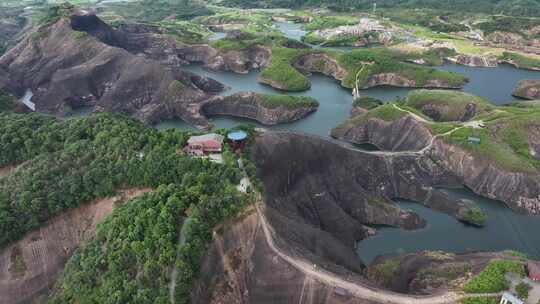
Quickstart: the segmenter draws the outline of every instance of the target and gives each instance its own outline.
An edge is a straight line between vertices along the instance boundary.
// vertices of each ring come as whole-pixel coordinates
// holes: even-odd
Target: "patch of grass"
[[[336,27],[346,25],[353,25],[358,23],[360,21],[356,17],[348,16],[315,16],[312,22],[304,24],[304,29],[310,31],[321,29],[335,28]]]
[[[440,115],[439,121],[457,121],[461,119],[467,110],[468,104],[474,104],[476,107],[476,112],[482,112],[489,111],[492,107],[490,103],[484,98],[458,91],[442,90],[416,90],[409,93],[407,97],[406,105],[418,110],[422,111],[423,107],[430,104],[436,108]]]
[[[59,5],[55,5],[48,7],[44,14],[41,16],[38,22],[40,24],[46,24],[53,23],[64,17],[69,17],[72,13],[72,12],[75,7],[71,4],[69,2],[65,2],[65,3]]]
[[[292,66],[292,62],[307,51],[298,49],[291,49],[279,47],[274,47],[272,50],[272,55],[270,63],[260,74],[260,78],[271,83],[281,89],[287,91],[303,91],[310,88],[310,82],[307,77]]]
[[[471,207],[467,209],[463,217],[462,216],[462,220],[468,223],[478,226],[484,226],[486,221],[487,217],[485,213],[480,207],[476,206],[471,206]]]
[[[462,304],[498,304],[499,302],[499,298],[497,297],[469,297],[471,298],[466,298],[462,300],[461,301]]]
[[[319,107],[319,102],[315,99],[311,97],[307,96],[299,96],[281,95],[261,94],[262,102],[263,106],[270,108],[275,108],[283,106],[289,109],[296,109],[304,107]]]
[[[536,168],[527,162],[523,162],[506,143],[497,138],[487,129],[462,128],[453,133],[449,136],[443,138],[453,144],[456,144],[471,152],[478,158],[488,160],[500,167],[514,171],[535,172]],[[468,142],[468,137],[476,137],[480,138],[480,144],[472,144]]]
[[[442,267],[435,267],[425,268],[419,271],[418,275],[420,278],[429,279],[431,280],[441,278],[447,281],[451,281],[463,276],[471,270],[471,265],[467,263],[461,263],[457,264],[453,264],[445,265]]]
[[[363,68],[362,73],[358,76],[360,86],[365,86],[371,75],[386,73],[395,73],[414,81],[417,87],[425,86],[430,81],[438,81],[448,86],[457,87],[464,85],[466,81],[465,76],[457,73],[442,71],[414,64],[404,63],[404,61],[411,58],[403,53],[385,48],[370,48],[368,49],[358,49],[338,56],[338,62],[348,73],[343,81],[343,85],[350,88],[354,87],[357,73]]]
[[[433,135],[437,135],[446,133],[460,126],[458,124],[450,122],[438,122],[440,123],[435,123],[425,124],[431,132]]]
[[[10,95],[2,90],[0,90],[0,113],[3,112],[12,110],[15,106],[15,99]]]
[[[517,65],[518,67],[528,69],[540,69],[540,56],[536,56],[534,57],[530,56],[526,56],[516,53],[508,52],[504,52],[498,59],[503,60],[511,62]]]
[[[74,39],[81,39],[86,37],[89,35],[85,32],[79,31],[73,31],[72,35]]]
[[[520,298],[525,300],[528,299],[530,290],[532,289],[532,286],[524,282],[522,282],[517,285],[516,285],[515,289],[518,296]]]
[[[374,266],[370,270],[370,276],[375,278],[380,281],[384,284],[387,285],[391,283],[398,272],[400,267],[400,262],[399,258],[392,258]]]
[[[356,98],[353,102],[353,107],[360,107],[369,110],[373,109],[381,105],[383,105],[383,101],[380,100],[376,98],[368,97],[358,97],[360,98]]]
[[[387,121],[392,121],[397,120],[403,117],[408,113],[401,111],[390,104],[385,104],[375,108],[367,113],[366,113],[368,116],[378,118]]]
[[[502,253],[505,255],[510,257],[517,258],[524,261],[525,259],[526,261],[529,257],[525,254],[521,252],[513,250],[506,250]]]
[[[505,273],[514,273],[521,276],[525,276],[524,266],[522,262],[513,260],[493,260],[488,264],[484,270],[464,285],[464,291],[468,293],[483,293],[500,292],[509,289],[510,283],[505,277]]]

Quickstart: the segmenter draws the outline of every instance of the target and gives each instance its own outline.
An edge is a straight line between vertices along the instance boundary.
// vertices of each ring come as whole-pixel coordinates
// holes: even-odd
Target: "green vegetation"
[[[224,50],[241,50],[258,45],[272,46],[273,45],[280,45],[286,42],[286,38],[281,35],[273,34],[272,33],[264,35],[252,34],[253,33],[242,32],[241,34],[235,37],[227,37],[222,39],[216,40],[211,42],[211,45],[216,48]]]
[[[166,19],[171,20],[188,20],[199,16],[212,15],[214,12],[205,6],[204,2],[196,0],[141,0],[139,1],[120,1],[107,4],[107,11],[113,16],[104,16],[108,21],[119,20],[127,20],[141,22],[159,22]]]
[[[319,105],[318,101],[312,97],[304,96],[277,95],[267,94],[262,94],[258,95],[262,98],[262,105],[267,108],[275,108],[283,106],[289,109],[296,109],[304,107],[318,107]]]
[[[0,113],[7,111],[12,110],[15,105],[15,99],[10,95],[2,90],[0,90]]]
[[[532,286],[524,282],[522,282],[515,286],[515,288],[516,292],[519,298],[526,300],[529,296],[529,293],[532,288]]]
[[[449,33],[454,32],[466,31],[469,29],[464,25],[456,21],[452,20],[451,16],[456,14],[456,12],[443,11],[435,9],[428,9],[421,8],[417,9],[392,9],[383,11],[384,16],[400,23],[412,25],[419,25],[430,29],[435,32]]]
[[[304,25],[304,29],[310,31],[322,29],[334,28],[339,26],[348,25],[353,25],[358,23],[360,19],[350,16],[340,15],[338,16],[315,16],[312,22],[307,23]]]
[[[392,282],[396,275],[399,271],[400,267],[400,258],[392,258],[380,263],[375,265],[368,270],[368,276],[371,277],[380,282],[384,285],[388,285]]]
[[[499,59],[502,60],[510,62],[517,65],[518,67],[528,69],[540,69],[540,58],[536,57],[537,58],[528,57],[515,53],[508,52],[504,52],[500,57]]]
[[[270,34],[275,34],[280,33],[272,27],[271,15],[269,14],[258,12],[238,10],[227,10],[211,16],[201,17],[194,20],[194,21],[208,26],[217,25],[223,26],[229,30],[240,30],[243,32],[255,34],[259,34],[263,33],[267,35]]]
[[[72,14],[72,10],[76,7],[69,3],[70,2],[65,2],[65,3],[58,5],[54,5],[47,8],[43,14],[39,19],[39,24],[46,24],[53,23],[64,17],[68,17]]]
[[[430,105],[437,109],[437,111],[440,115],[440,117],[434,118],[438,121],[459,121],[464,117],[468,110],[470,104],[475,104],[475,113],[481,113],[492,110],[493,106],[487,100],[481,97],[458,91],[442,90],[416,90],[408,93],[406,100],[406,105],[421,111],[426,105]]]
[[[270,64],[260,73],[260,78],[271,83],[280,89],[287,91],[303,91],[309,89],[310,85],[310,80],[291,65],[300,55],[310,50],[290,49],[286,48],[274,47],[272,50],[272,56]]]
[[[505,277],[505,273],[515,273],[521,276],[525,275],[524,265],[521,261],[511,260],[493,260],[488,264],[484,270],[464,285],[464,291],[468,293],[483,293],[500,292],[509,289],[510,284]]]
[[[108,218],[98,226],[95,239],[79,249],[69,262],[59,283],[52,303],[82,302],[87,303],[168,303],[171,264],[179,268],[179,275],[176,284],[176,303],[188,303],[192,280],[198,276],[200,260],[210,240],[213,227],[238,215],[252,198],[237,192],[236,187],[242,175],[231,153],[232,160],[224,154],[225,164],[216,164],[204,159],[191,159],[176,152],[187,140],[190,134],[174,130],[160,132],[133,120],[105,113],[90,116],[85,118],[62,121],[39,114],[25,115],[2,113],[0,117],[0,166],[25,162],[15,173],[0,180],[0,246],[13,242],[52,217],[91,200],[112,195],[121,187],[152,187],[154,191],[116,208]],[[181,231],[186,242],[178,244]],[[246,167],[251,168],[252,164],[246,159]],[[259,182],[254,179],[255,186],[262,187]],[[18,269],[23,269],[21,263],[16,263]]]
[[[383,101],[380,100],[375,98],[369,97],[358,97],[360,98],[356,98],[353,102],[353,107],[360,107],[369,110],[373,109],[381,105],[383,105]]]
[[[77,31],[73,31],[73,33],[72,34],[74,39],[81,39],[86,37],[89,35],[85,32]]]
[[[427,124],[426,125],[430,130],[433,135],[435,135],[444,134],[453,130],[460,126],[458,125],[460,124],[449,122],[441,122],[437,123],[433,123]]]
[[[473,207],[468,208],[462,218],[462,220],[468,223],[472,224],[476,226],[484,226],[487,218],[485,213],[484,212],[480,207],[476,206],[471,206]]]
[[[465,83],[466,79],[463,75],[456,73],[448,72],[402,62],[404,60],[408,59],[407,55],[402,53],[383,48],[371,48],[369,49],[358,49],[351,52],[339,55],[338,60],[341,66],[347,70],[347,75],[343,81],[343,85],[350,88],[354,87],[357,73],[364,67],[363,71],[358,75],[359,83],[361,87],[366,85],[370,75],[385,73],[396,73],[408,79],[415,81],[415,86],[420,87],[428,84],[428,81],[437,81],[448,86],[457,87],[461,86]]]
[[[499,302],[499,298],[497,297],[469,297],[471,298],[466,298],[462,300],[461,301],[462,304],[498,304]]]
[[[523,261],[527,260],[529,257],[524,253],[518,251],[512,250],[506,250],[502,252],[506,255],[506,256],[519,259]]]
[[[540,19],[534,18],[521,18],[513,16],[493,16],[490,20],[476,24],[474,25],[483,31],[486,36],[496,31],[516,33],[526,37],[526,31],[536,26],[540,26]]]
[[[35,114],[26,115],[8,114],[0,114],[0,166],[25,162],[24,166],[14,174],[0,180],[0,245],[16,240],[28,231],[38,226],[45,221],[67,209],[76,207],[95,198],[108,196],[114,193],[119,187],[134,186],[156,187],[163,184],[180,183],[183,175],[177,172],[201,170],[217,170],[213,175],[221,175],[223,179],[239,180],[239,173],[237,169],[196,161],[176,156],[176,149],[187,140],[187,134],[179,132],[158,132],[132,120],[122,119],[106,114],[59,122],[52,118]],[[145,157],[138,157],[139,153],[143,153]]]
[[[431,267],[422,269],[418,272],[417,276],[423,280],[433,281],[443,279],[447,282],[457,279],[464,276],[466,274],[471,271],[471,265],[467,263],[460,264],[455,264],[445,265],[441,267]]]
[[[179,41],[184,43],[193,44],[206,42],[206,38],[213,34],[207,27],[197,23],[187,21],[175,20],[166,19],[157,23],[161,27],[165,29],[166,33],[174,37]]]

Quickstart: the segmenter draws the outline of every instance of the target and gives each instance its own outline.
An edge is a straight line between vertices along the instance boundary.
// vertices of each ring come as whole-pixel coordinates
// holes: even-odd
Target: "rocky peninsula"
[[[536,99],[540,99],[540,80],[523,80],[519,82],[517,86],[512,93],[513,96],[519,97],[525,99],[535,100]]]
[[[222,115],[245,118],[255,120],[265,125],[273,125],[292,122],[303,118],[317,110],[319,103],[312,98],[282,95],[259,94],[251,92],[241,92],[225,97],[219,96],[209,100],[202,105],[202,112],[206,116]]]

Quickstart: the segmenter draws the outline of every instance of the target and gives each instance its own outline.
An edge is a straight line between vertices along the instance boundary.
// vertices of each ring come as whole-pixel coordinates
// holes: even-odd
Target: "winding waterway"
[[[358,243],[358,253],[363,263],[369,263],[378,255],[385,254],[389,255],[426,250],[442,250],[452,252],[481,251],[500,251],[510,249],[523,252],[540,259],[540,217],[536,217],[514,213],[501,203],[478,196],[466,189],[461,190],[445,190],[458,197],[474,200],[483,209],[487,216],[486,227],[479,228],[464,224],[445,214],[434,211],[417,203],[402,201],[397,201],[398,205],[403,208],[415,212],[428,221],[427,228],[415,231],[407,231],[395,228],[383,227],[377,227],[377,235]]]
[[[467,198],[476,201],[488,216],[486,227],[478,228],[466,225],[449,216],[424,207],[419,204],[402,201],[397,202],[401,207],[414,211],[428,221],[427,228],[412,232],[390,227],[378,227],[378,234],[358,243],[358,254],[363,263],[369,263],[375,256],[383,254],[395,254],[428,250],[443,250],[453,252],[475,251],[479,250],[494,251],[509,249],[518,250],[540,259],[540,217],[516,214],[499,202],[480,197],[468,190],[445,190],[460,198]],[[352,99],[350,90],[341,87],[337,81],[325,76],[315,74],[310,77],[313,86],[309,91],[298,93],[286,93],[292,95],[307,95],[315,98],[321,103],[318,111],[303,120],[270,128],[291,130],[327,136],[331,129],[349,117]],[[499,105],[515,100],[510,94],[520,79],[540,79],[540,72],[536,72],[516,69],[508,65],[501,65],[496,68],[477,68],[446,64],[439,69],[465,74],[470,80],[462,91],[485,97]],[[213,78],[231,88],[222,94],[228,95],[240,91],[251,91],[270,94],[283,93],[257,82],[258,70],[243,75],[226,72],[215,72],[206,70],[197,64],[185,68],[195,73]],[[387,101],[391,100],[398,96],[404,96],[411,90],[403,88],[379,87],[362,91],[362,95],[374,97]],[[298,39],[306,33],[301,29],[299,24],[280,22],[275,25],[290,38]],[[211,120],[215,126],[227,128],[247,120],[227,117],[215,117]],[[157,125],[159,129],[173,128],[190,129],[190,126],[179,120],[170,120]]]

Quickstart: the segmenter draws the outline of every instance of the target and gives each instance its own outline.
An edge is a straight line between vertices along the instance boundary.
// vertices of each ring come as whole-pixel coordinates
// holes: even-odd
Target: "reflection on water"
[[[363,263],[370,263],[377,255],[386,254],[395,254],[428,250],[442,250],[452,252],[479,251],[499,251],[509,249],[521,251],[535,257],[540,257],[540,217],[537,217],[514,213],[502,203],[477,196],[469,190],[461,189],[457,190],[445,190],[456,197],[470,199],[477,202],[487,215],[488,219],[485,227],[479,228],[464,224],[447,215],[426,208],[419,204],[405,201],[397,201],[402,208],[414,211],[427,220],[428,226],[424,229],[412,232],[394,228],[385,227],[378,229],[378,234],[358,243],[358,253]]]

